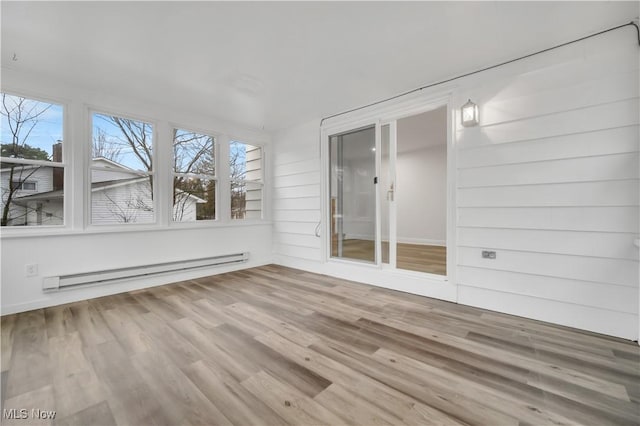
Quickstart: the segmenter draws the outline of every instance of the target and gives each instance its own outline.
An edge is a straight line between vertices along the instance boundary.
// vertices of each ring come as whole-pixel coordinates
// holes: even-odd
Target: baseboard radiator
[[[83,273],[65,275],[50,277],[45,277],[43,281],[43,290],[48,291],[53,291],[73,287],[93,285],[118,281],[126,279],[194,269],[216,266],[243,263],[249,260],[249,253],[245,252],[204,258],[175,261],[131,267],[119,268]]]

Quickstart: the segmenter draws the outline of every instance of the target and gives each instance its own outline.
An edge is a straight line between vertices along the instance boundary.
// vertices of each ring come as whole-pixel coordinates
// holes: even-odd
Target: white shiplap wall
[[[321,240],[314,234],[321,217],[320,182],[319,121],[312,121],[287,131],[274,147],[273,170],[273,211],[275,256],[284,263],[283,258],[300,259],[318,262],[321,258]]]
[[[469,85],[464,95],[481,104],[481,127],[457,130],[458,188],[457,228],[458,240],[458,302],[634,339],[638,338],[638,250],[632,242],[638,236],[639,172],[639,97],[638,46],[629,28],[557,51],[519,75],[505,75],[480,89]],[[482,259],[478,252],[487,248],[497,250],[497,260]]]
[[[459,81],[453,95],[453,105],[462,105],[469,97],[481,106],[481,125],[470,129],[455,125],[457,205],[455,216],[457,240],[457,302],[637,340],[638,336],[638,248],[632,244],[639,233],[639,50],[632,28],[626,28]],[[314,229],[320,218],[320,196],[319,121],[313,121],[281,132],[275,136],[274,201],[274,234],[276,261],[283,264],[331,273],[331,265],[321,266],[320,240],[314,236]],[[480,253],[484,248],[497,250],[496,260],[482,259]]]

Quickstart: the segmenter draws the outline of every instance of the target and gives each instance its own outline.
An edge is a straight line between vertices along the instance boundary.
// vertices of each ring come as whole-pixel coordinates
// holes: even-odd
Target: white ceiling
[[[130,96],[142,101],[173,105],[183,110],[200,112],[253,127],[274,130],[369,103],[413,88],[544,48],[629,21],[638,15],[638,2],[259,2],[3,2],[2,6],[2,66],[40,73],[82,86]],[[15,52],[19,61],[10,61]]]

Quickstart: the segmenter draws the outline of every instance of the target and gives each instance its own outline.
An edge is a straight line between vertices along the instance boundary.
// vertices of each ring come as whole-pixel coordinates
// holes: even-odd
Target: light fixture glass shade
[[[464,104],[461,108],[461,121],[463,126],[468,127],[477,125],[479,123],[478,114],[478,106],[469,99],[467,103]]]

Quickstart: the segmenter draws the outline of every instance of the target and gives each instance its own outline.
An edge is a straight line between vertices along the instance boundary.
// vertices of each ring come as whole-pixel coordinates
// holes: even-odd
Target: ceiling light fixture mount
[[[469,99],[461,108],[461,124],[465,127],[469,127],[474,126],[479,124],[479,119],[478,106]]]

